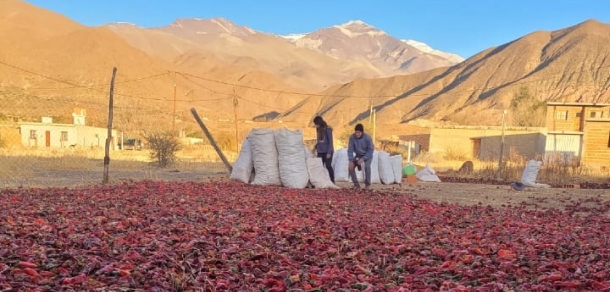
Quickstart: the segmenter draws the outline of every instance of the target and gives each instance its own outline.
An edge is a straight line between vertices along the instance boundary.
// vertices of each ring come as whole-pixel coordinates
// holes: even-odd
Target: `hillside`
[[[112,68],[118,67],[115,91],[115,125],[121,129],[134,130],[167,121],[159,126],[166,127],[171,126],[174,94],[174,84],[176,84],[176,111],[179,120],[189,121],[184,126],[192,129],[197,127],[187,110],[194,106],[200,114],[214,121],[233,118],[233,94],[244,96],[242,105],[238,107],[237,113],[243,120],[267,113],[270,109],[256,104],[270,105],[274,108],[286,109],[298,103],[294,95],[286,94],[279,99],[277,93],[250,89],[246,87],[283,91],[295,91],[293,87],[287,85],[278,78],[267,73],[223,62],[213,55],[200,52],[182,54],[178,62],[171,62],[160,56],[152,55],[133,46],[107,27],[84,27],[62,16],[17,0],[1,0],[0,5],[0,44],[3,48],[0,52],[0,113],[7,116],[17,116],[24,120],[39,121],[42,115],[58,117],[60,121],[69,121],[74,107],[87,108],[88,123],[95,125],[104,125],[107,119],[108,97]],[[197,59],[197,64],[189,64],[189,58]],[[49,29],[49,23],[53,23],[54,29]]]
[[[225,20],[178,20],[170,27],[147,29],[128,24],[116,24],[99,27],[86,27],[58,14],[15,0],[0,0],[0,76],[0,114],[37,122],[41,116],[53,116],[66,123],[74,107],[87,108],[89,124],[106,125],[109,83],[113,66],[118,68],[115,92],[115,126],[126,131],[172,127],[174,107],[179,128],[192,132],[198,130],[188,110],[194,107],[216,129],[231,129],[235,114],[245,130],[252,119],[273,121],[273,125],[309,126],[314,115],[321,114],[338,130],[359,121],[370,121],[371,106],[376,110],[380,133],[401,128],[401,124],[427,125],[436,123],[481,124],[499,124],[502,110],[507,109],[516,93],[525,87],[539,101],[610,102],[610,47],[610,25],[591,20],[557,31],[537,31],[500,46],[487,49],[456,65],[438,68],[418,73],[381,78],[353,77],[358,70],[379,71],[379,66],[370,60],[348,61],[335,59],[320,49],[296,48],[294,43],[278,36],[256,32]],[[371,36],[383,35],[375,29],[354,22],[347,29]],[[304,84],[321,84],[321,80],[330,80],[323,91],[315,91]],[[443,54],[411,41],[412,45],[435,54]],[[356,78],[333,86],[339,78]],[[228,45],[236,42],[250,44],[244,47]],[[233,103],[236,98],[239,103],[234,113]],[[335,29],[326,36],[338,35]]]
[[[435,122],[451,122],[465,124],[499,124],[502,110],[508,108],[511,100],[520,88],[526,87],[531,94],[542,101],[589,102],[610,102],[610,49],[607,45],[610,41],[610,25],[590,20],[568,28],[552,32],[538,31],[498,47],[486,50],[452,67],[436,69],[421,73],[380,79],[360,79],[326,91],[319,96],[297,106],[291,111],[300,112],[323,113],[334,123],[352,123],[369,117],[371,102],[377,112],[377,118],[380,123],[390,124],[412,122],[418,119],[426,119]],[[283,119],[290,120],[293,115],[288,111]]]

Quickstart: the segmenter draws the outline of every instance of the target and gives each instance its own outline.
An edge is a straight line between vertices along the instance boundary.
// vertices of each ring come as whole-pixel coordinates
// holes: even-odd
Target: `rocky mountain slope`
[[[291,119],[291,112],[312,113],[322,113],[335,123],[355,122],[369,117],[371,104],[376,109],[378,122],[392,124],[409,122],[418,119],[425,119],[437,122],[448,121],[464,124],[499,124],[502,110],[508,108],[511,100],[521,87],[525,87],[533,96],[541,101],[587,102],[610,102],[610,47],[606,45],[610,40],[610,25],[593,20],[589,20],[574,26],[555,31],[537,31],[498,47],[488,49],[456,65],[415,74],[378,79],[361,79],[327,90],[318,96],[312,97],[286,113],[285,120]]]

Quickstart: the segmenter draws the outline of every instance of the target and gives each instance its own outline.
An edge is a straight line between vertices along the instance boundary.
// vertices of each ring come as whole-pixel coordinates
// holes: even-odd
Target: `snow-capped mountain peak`
[[[139,26],[133,23],[129,22],[116,22],[112,23],[109,23],[105,25],[112,28],[128,27],[132,27],[135,28],[139,27]]]
[[[298,34],[280,35],[280,37],[281,37],[288,40],[292,42],[295,42],[300,39],[306,36],[309,33],[300,33],[302,34]]]
[[[461,62],[466,59],[456,54],[453,54],[444,52],[434,49],[427,44],[425,43],[413,40],[409,40],[401,39],[401,41],[423,52],[439,56],[449,60],[457,63]]]
[[[379,36],[388,35],[383,31],[378,29],[360,20],[351,20],[343,24],[333,26],[333,28],[339,29],[341,32],[349,37],[357,37],[362,35]]]

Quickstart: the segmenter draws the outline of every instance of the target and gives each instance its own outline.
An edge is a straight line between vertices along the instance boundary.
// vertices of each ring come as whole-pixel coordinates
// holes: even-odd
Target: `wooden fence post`
[[[113,109],[113,97],[114,85],[117,69],[115,66],[113,69],[111,83],[110,87],[109,102],[109,107],[108,130],[108,134],[105,143],[104,171],[102,184],[107,184],[109,181],[109,174],[108,176],[110,158],[109,153],[110,144],[112,140],[112,131]]]
[[[200,118],[198,114],[194,108],[191,108],[191,112],[201,128],[208,139],[227,168],[229,172],[232,172],[232,167],[225,156],[224,155],[222,151],[219,147],[211,134]]]

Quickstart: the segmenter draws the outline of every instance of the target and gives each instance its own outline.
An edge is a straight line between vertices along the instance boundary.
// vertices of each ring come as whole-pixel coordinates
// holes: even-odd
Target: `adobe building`
[[[21,144],[26,147],[43,147],[54,148],[77,147],[104,147],[106,139],[108,135],[108,128],[93,127],[85,125],[86,113],[85,109],[77,109],[73,114],[73,124],[62,124],[54,123],[52,117],[42,117],[40,122],[19,122],[19,128],[21,139]],[[111,130],[112,134],[111,141],[115,138],[117,134],[116,130]],[[116,143],[111,143],[111,149],[114,150]]]
[[[548,102],[547,106],[546,125],[548,129],[548,135],[545,150],[545,155],[547,159],[557,159],[561,161],[585,165],[597,171],[610,171],[610,104],[598,103],[574,103]]]

